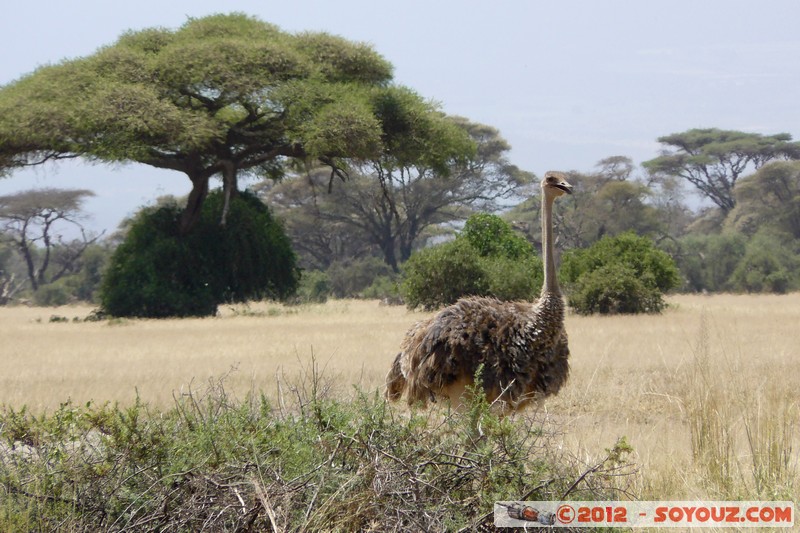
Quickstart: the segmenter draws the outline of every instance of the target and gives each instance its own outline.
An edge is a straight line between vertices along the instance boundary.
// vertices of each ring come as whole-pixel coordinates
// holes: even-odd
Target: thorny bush
[[[176,397],[174,408],[158,412],[139,400],[130,406],[65,403],[53,413],[38,415],[6,407],[0,413],[0,530],[121,531],[355,531],[467,531],[490,527],[494,500],[609,499],[627,497],[634,468],[625,458],[630,450],[622,439],[596,465],[581,464],[552,445],[554,433],[537,413],[500,418],[478,393],[463,412],[398,410],[384,401],[377,392],[356,392],[349,398],[331,398],[314,366],[312,378],[284,385],[282,395],[274,404],[263,396],[237,400],[224,390],[224,379],[213,381],[203,394],[192,391]]]

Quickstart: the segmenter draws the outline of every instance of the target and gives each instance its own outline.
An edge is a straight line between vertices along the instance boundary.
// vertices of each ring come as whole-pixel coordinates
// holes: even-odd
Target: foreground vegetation
[[[490,509],[485,503],[495,497],[527,498],[637,498],[645,500],[800,500],[798,449],[800,445],[800,361],[797,356],[800,295],[670,295],[663,315],[566,316],[572,354],[570,380],[559,395],[546,401],[543,408],[498,421],[479,401],[467,413],[409,412],[404,406],[386,405],[380,397],[380,386],[402,335],[413,322],[428,315],[370,301],[331,301],[323,305],[289,306],[262,304],[225,308],[217,319],[72,321],[87,316],[91,308],[0,308],[0,364],[14,370],[0,375],[0,530],[32,530],[163,529],[246,529],[252,518],[253,530],[285,529],[460,529],[477,523]]]
[[[463,413],[399,413],[376,394],[356,393],[347,402],[326,398],[325,383],[313,369],[307,380],[291,385],[277,406],[262,397],[237,401],[225,392],[223,381],[216,382],[202,395],[190,392],[177,398],[171,410],[157,411],[138,401],[131,407],[64,404],[51,415],[37,417],[24,410],[5,409],[0,416],[0,492],[0,530],[119,531],[313,531],[317,530],[434,531],[469,529],[492,521],[493,502],[511,499],[609,499],[628,496],[624,479],[633,472],[625,457],[631,451],[624,439],[608,450],[604,459],[580,472],[578,463],[558,454],[541,418],[498,419],[484,399],[477,396]]]

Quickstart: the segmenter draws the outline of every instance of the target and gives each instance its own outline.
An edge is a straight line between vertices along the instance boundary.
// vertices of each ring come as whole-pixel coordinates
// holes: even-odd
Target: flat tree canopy
[[[226,200],[223,221],[231,195],[237,191],[237,177],[244,171],[278,177],[287,158],[321,161],[333,169],[331,179],[346,166],[346,160],[374,157],[386,150],[413,151],[415,144],[438,144],[435,154],[441,163],[471,149],[468,137],[447,122],[436,107],[408,89],[392,84],[392,66],[369,46],[324,33],[289,33],[243,13],[190,19],[178,30],[155,28],[129,32],[93,55],[46,66],[0,89],[0,162],[7,168],[73,156],[103,161],[132,161],[185,173],[193,184],[180,226],[185,233],[197,220],[212,176],[222,175]]]
[[[735,207],[736,203],[734,188],[739,177],[748,171],[759,168],[767,162],[778,159],[800,159],[800,143],[791,141],[791,135],[784,133],[765,135],[712,128],[706,129],[694,129],[661,137],[658,142],[673,148],[672,152],[665,150],[661,156],[642,164],[651,171],[679,177],[689,182],[726,213]]]

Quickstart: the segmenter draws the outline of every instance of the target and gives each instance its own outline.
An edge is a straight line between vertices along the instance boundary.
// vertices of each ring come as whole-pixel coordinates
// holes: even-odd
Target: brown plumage
[[[481,381],[489,401],[499,401],[504,410],[516,410],[535,400],[557,393],[566,380],[569,372],[567,335],[564,329],[564,304],[557,281],[553,253],[552,208],[555,198],[565,193],[571,193],[571,187],[561,172],[547,172],[542,182],[542,235],[545,277],[540,298],[535,302],[503,302],[492,298],[474,297],[463,298],[430,318],[414,325],[407,334],[386,378],[387,398],[398,401],[405,393],[409,404],[425,404],[430,400],[449,398],[454,405],[458,404],[466,386],[472,384],[478,367],[483,364]]]

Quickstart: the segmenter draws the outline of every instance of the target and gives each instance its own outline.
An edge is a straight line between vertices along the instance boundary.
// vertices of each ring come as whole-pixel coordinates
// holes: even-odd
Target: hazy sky
[[[541,176],[548,169],[590,171],[601,158],[626,154],[638,164],[659,154],[658,136],[698,127],[715,127],[769,134],[787,132],[800,139],[800,104],[796,101],[800,79],[800,3],[795,0],[632,0],[538,1],[407,0],[388,3],[374,0],[227,0],[177,0],[113,2],[106,0],[42,1],[30,0],[5,10],[0,22],[0,45],[4,51],[0,69],[0,84],[7,84],[41,65],[90,54],[101,46],[113,43],[123,31],[156,26],[176,28],[192,17],[238,10],[275,24],[288,31],[319,30],[370,43],[395,66],[395,80],[440,103],[445,111],[497,127],[512,146],[510,161]],[[187,194],[191,184],[183,174],[134,165],[116,168],[70,162],[18,173],[0,182],[0,194],[38,187],[85,187],[98,193],[85,207],[93,217],[92,227],[112,231],[121,218],[162,194]]]

